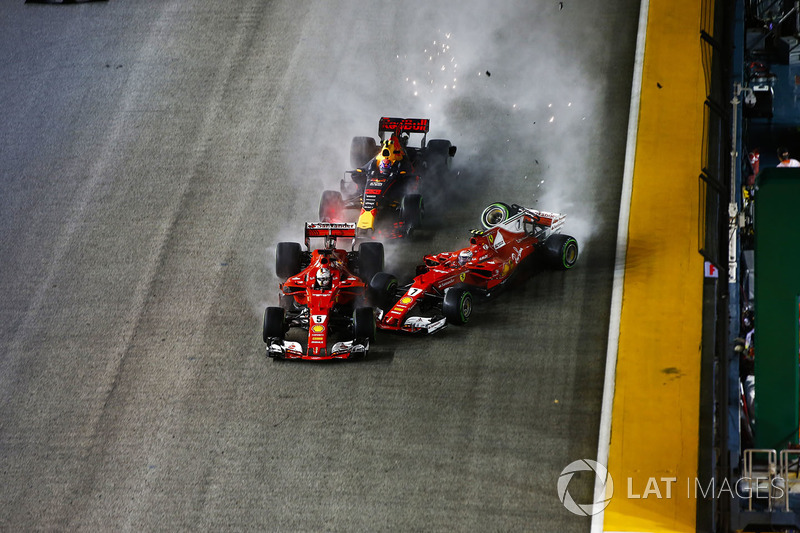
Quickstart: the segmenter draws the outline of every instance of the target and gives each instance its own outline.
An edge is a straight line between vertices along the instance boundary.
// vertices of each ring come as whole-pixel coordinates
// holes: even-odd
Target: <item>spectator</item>
[[[795,159],[791,158],[788,149],[782,147],[778,149],[777,155],[780,161],[777,167],[781,168],[792,167],[800,167],[800,161]]]

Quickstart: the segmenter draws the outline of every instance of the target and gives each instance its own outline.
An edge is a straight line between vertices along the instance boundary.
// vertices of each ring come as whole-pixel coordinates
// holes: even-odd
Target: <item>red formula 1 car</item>
[[[424,256],[424,265],[417,266],[417,275],[409,286],[403,289],[401,295],[382,302],[378,310],[378,328],[385,330],[430,333],[442,328],[448,323],[463,324],[470,319],[474,297],[489,297],[508,283],[523,262],[538,258],[555,269],[571,269],[578,258],[578,243],[573,237],[560,233],[566,215],[546,212],[502,203],[493,203],[484,210],[481,217],[484,230],[474,230],[467,247],[457,251]],[[376,291],[392,282],[390,274],[380,273],[370,282]]]
[[[421,180],[434,175],[443,175],[450,167],[457,148],[447,140],[437,139],[427,141],[429,119],[409,119],[382,117],[379,123],[379,144],[372,137],[355,137],[351,144],[351,164],[357,169],[345,172],[351,176],[352,182],[342,180],[339,191],[324,191],[320,202],[319,215],[322,221],[342,221],[348,209],[359,210],[357,225],[359,236],[378,236],[392,238],[407,236],[421,225],[424,208],[420,186]],[[408,145],[411,134],[422,134],[419,148]]]
[[[307,251],[302,251],[299,243],[279,242],[276,251],[276,274],[285,281],[280,285],[280,307],[267,307],[264,314],[263,327],[263,339],[267,346],[267,355],[274,358],[323,360],[328,359],[347,359],[366,356],[375,335],[375,316],[373,307],[365,307],[367,282],[378,273],[382,275],[384,252],[382,242],[361,242],[358,251],[347,251],[336,247],[337,238],[355,239],[356,229],[353,223],[305,223],[305,243]],[[307,330],[307,349],[303,348],[300,341],[286,339],[287,331],[295,327]],[[324,248],[312,250],[310,244],[311,238],[324,238]]]

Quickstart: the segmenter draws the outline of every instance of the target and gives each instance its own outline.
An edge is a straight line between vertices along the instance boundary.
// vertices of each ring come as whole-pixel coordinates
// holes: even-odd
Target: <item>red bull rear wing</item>
[[[398,133],[416,133],[427,134],[429,130],[429,119],[407,118],[382,117],[379,122],[379,135],[385,132]]]

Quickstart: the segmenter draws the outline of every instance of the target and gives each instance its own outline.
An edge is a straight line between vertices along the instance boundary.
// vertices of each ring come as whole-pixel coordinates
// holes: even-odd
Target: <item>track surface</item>
[[[564,465],[596,452],[613,259],[638,2],[518,2],[490,10],[482,3],[241,1],[120,2],[59,6],[27,5],[7,2],[0,17],[0,104],[0,509],[0,529],[147,530],[151,529],[585,531],[590,523],[567,512],[556,497],[556,481]],[[500,200],[569,213],[568,229],[583,245],[579,266],[567,273],[543,272],[476,310],[472,324],[423,339],[380,335],[370,361],[348,364],[274,363],[263,356],[259,313],[277,300],[272,251],[279,240],[302,240],[302,221],[314,219],[320,191],[338,186],[352,135],[373,135],[380,115],[429,116],[435,137],[450,138],[459,148],[452,182],[428,187],[428,233],[416,241],[388,246],[388,268],[405,277],[422,253],[462,247],[484,204]],[[569,486],[574,499],[587,501],[591,479]]]

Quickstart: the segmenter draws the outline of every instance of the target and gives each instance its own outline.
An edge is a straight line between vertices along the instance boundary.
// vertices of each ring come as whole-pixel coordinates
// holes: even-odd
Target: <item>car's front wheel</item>
[[[374,341],[376,332],[376,328],[375,313],[373,307],[362,307],[356,309],[354,315],[353,322],[354,338],[357,340],[362,340],[366,339],[370,341]]]
[[[264,312],[262,337],[265,343],[269,343],[271,338],[272,339],[276,338],[282,341],[286,333],[285,312],[283,308],[279,307],[267,307]]]
[[[370,279],[368,287],[368,296],[371,304],[382,309],[387,309],[394,304],[393,299],[397,290],[398,282],[394,275],[384,272],[378,272]]]
[[[407,194],[402,199],[400,216],[406,233],[409,236],[417,229],[421,226],[424,213],[424,206],[421,194]]]
[[[473,300],[471,292],[464,288],[451,288],[446,292],[443,302],[443,313],[448,323],[459,325],[468,323],[473,310]]]
[[[323,192],[320,200],[319,209],[319,219],[323,222],[330,222],[342,219],[342,213],[344,206],[342,195],[340,191],[327,190]]]

